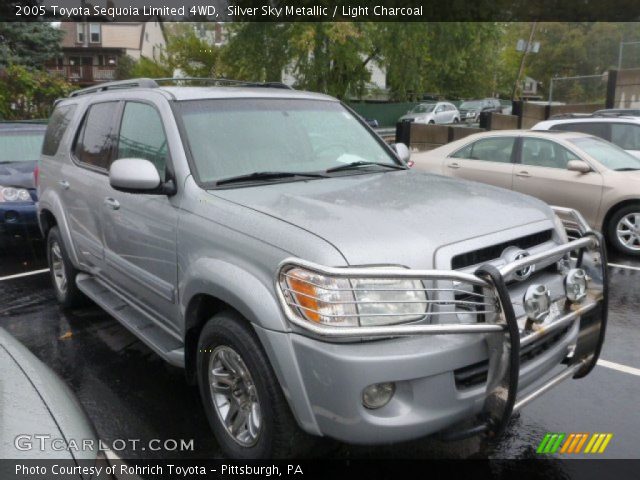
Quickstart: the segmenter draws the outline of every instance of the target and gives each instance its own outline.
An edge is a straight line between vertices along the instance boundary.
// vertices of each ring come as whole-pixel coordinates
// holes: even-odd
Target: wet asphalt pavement
[[[100,437],[108,444],[117,439],[140,439],[144,445],[148,439],[194,439],[194,451],[134,451],[128,448],[117,453],[121,458],[218,458],[219,453],[202,409],[197,389],[186,384],[181,370],[168,365],[111,317],[94,305],[65,313],[57,306],[47,273],[8,279],[2,277],[46,267],[42,242],[21,240],[12,245],[0,242],[0,326],[9,331],[58,374],[74,391],[94,424]],[[599,366],[584,380],[565,382],[523,409],[513,420],[506,434],[500,441],[490,444],[473,439],[458,443],[442,443],[428,439],[398,445],[378,447],[357,447],[331,443],[324,450],[324,455],[341,458],[489,458],[542,459],[534,452],[546,432],[610,432],[614,435],[606,451],[599,458],[640,458],[640,414],[638,409],[640,394],[640,319],[640,261],[611,254],[610,266],[611,290],[609,325],[601,359],[612,362],[614,368]],[[571,463],[565,461],[566,455],[547,456],[538,465],[557,478],[570,477]],[[620,366],[632,367],[630,372],[617,370]]]

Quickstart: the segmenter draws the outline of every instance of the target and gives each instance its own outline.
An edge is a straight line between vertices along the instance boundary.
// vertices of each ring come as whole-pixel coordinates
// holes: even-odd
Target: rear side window
[[[76,108],[76,105],[67,105],[56,108],[49,120],[42,147],[42,155],[52,156],[56,154],[60,143],[65,132],[72,118]]]
[[[511,159],[513,148],[515,141],[515,137],[496,137],[479,140],[465,147],[452,155],[453,158],[462,158],[505,163],[511,163]]]
[[[640,126],[633,124],[622,124],[615,123],[611,125],[611,142],[625,150],[640,150]]]
[[[110,158],[115,130],[114,125],[118,108],[118,102],[106,102],[92,105],[86,114],[80,135],[77,140],[74,154],[80,162],[98,168],[107,169]]]
[[[588,134],[605,139],[609,138],[608,124],[603,122],[575,122],[573,123],[570,122],[566,123],[562,123],[554,125],[549,129],[554,130],[577,132]]]
[[[151,161],[156,167],[162,181],[165,181],[165,173],[168,154],[167,141],[160,116],[153,106],[136,102],[127,102],[123,114],[118,143],[118,151],[117,158],[141,158]]]

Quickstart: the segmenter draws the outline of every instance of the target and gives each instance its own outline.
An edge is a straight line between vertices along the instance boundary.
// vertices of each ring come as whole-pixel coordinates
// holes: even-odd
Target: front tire
[[[622,253],[633,256],[640,256],[640,203],[626,206],[614,213],[609,222],[607,229],[607,237],[612,246]]]
[[[66,251],[61,235],[57,226],[53,226],[50,230],[47,237],[47,258],[54,291],[58,301],[63,308],[73,308],[79,306],[84,302],[86,298],[76,285],[76,277],[79,272],[72,264]]]
[[[453,123],[456,124],[457,124],[461,121],[457,118],[458,117],[454,118]]]
[[[201,397],[209,423],[224,455],[231,458],[244,459],[287,458],[304,452],[311,438],[299,428],[292,414],[271,366],[255,333],[244,318],[231,310],[213,316],[202,330],[198,344],[197,371]]]

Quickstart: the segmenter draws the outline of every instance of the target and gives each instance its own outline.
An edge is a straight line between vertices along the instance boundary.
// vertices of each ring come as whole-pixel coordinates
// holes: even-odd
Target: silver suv
[[[368,445],[397,442],[437,433],[446,438],[501,433],[512,413],[566,378],[584,377],[595,365],[604,337],[607,312],[606,260],[602,239],[572,210],[553,209],[533,198],[490,186],[412,171],[406,167],[408,152],[404,145],[387,146],[358,116],[332,97],[265,85],[175,87],[146,79],[82,89],[57,104],[44,142],[53,147],[40,161],[39,221],[47,240],[49,262],[56,295],[63,307],[72,307],[88,296],[174,366],[184,367],[188,380],[198,384],[210,424],[224,454],[235,457],[283,457],[301,453],[315,435]],[[565,230],[568,225],[580,238],[569,242]]]

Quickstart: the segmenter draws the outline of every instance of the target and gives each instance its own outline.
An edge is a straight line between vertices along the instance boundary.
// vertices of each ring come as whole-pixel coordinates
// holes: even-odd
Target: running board
[[[184,368],[185,364],[184,357],[184,348],[181,342],[160,327],[150,318],[100,281],[96,277],[80,272],[76,277],[76,284],[81,291],[109,314],[115,318],[137,337],[169,363],[175,366]]]

